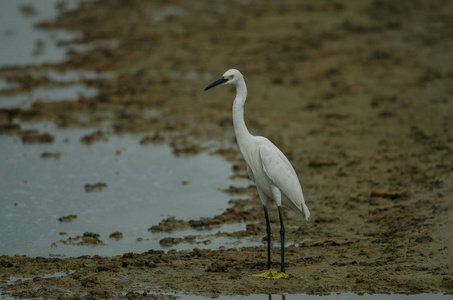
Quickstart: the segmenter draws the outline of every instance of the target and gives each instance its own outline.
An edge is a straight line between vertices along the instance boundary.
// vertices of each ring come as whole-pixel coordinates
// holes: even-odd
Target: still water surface
[[[246,180],[229,180],[232,173],[231,164],[220,157],[205,153],[193,156],[175,157],[168,145],[152,145],[142,146],[139,142],[139,136],[128,135],[120,136],[110,136],[108,141],[102,141],[87,145],[80,142],[81,137],[93,130],[58,130],[51,124],[39,124],[30,127],[39,128],[40,132],[49,132],[56,137],[52,144],[23,144],[19,137],[0,136],[0,222],[0,254],[25,254],[31,256],[46,256],[50,254],[61,254],[69,256],[90,255],[94,254],[109,255],[121,254],[125,252],[142,252],[152,249],[161,249],[158,241],[162,234],[151,234],[147,229],[169,216],[187,220],[213,216],[225,209],[231,196],[220,191],[230,185],[245,186],[250,183]],[[58,240],[81,235],[85,232],[99,233],[106,245],[93,247],[62,245]],[[106,188],[100,191],[86,192],[84,186],[99,182],[107,184]],[[245,229],[245,224],[224,226],[223,231],[233,231]],[[58,222],[59,217],[75,214],[78,218],[68,223]],[[117,231],[123,232],[123,239],[118,241],[109,239],[109,234]],[[59,159],[40,157],[44,152],[61,154]],[[176,232],[174,236],[200,233],[191,230]],[[214,245],[180,245],[179,248],[210,247]],[[136,242],[137,238],[143,238],[142,242]],[[59,232],[67,232],[63,237]]]

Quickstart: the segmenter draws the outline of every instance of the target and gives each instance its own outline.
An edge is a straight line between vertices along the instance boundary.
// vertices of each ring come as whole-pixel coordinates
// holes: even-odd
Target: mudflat
[[[107,123],[114,133],[143,133],[146,144],[167,141],[177,154],[195,154],[203,150],[202,141],[208,139],[219,141],[218,153],[234,163],[235,176],[246,177],[245,165],[234,142],[231,113],[234,88],[224,88],[203,93],[203,88],[231,68],[239,69],[246,76],[249,95],[245,108],[245,119],[251,133],[268,137],[287,155],[299,175],[306,201],[312,215],[307,223],[286,212],[287,236],[287,270],[291,277],[285,280],[267,280],[249,276],[266,269],[266,246],[233,248],[215,250],[161,251],[154,250],[111,257],[87,256],[77,258],[0,256],[1,292],[14,297],[74,298],[122,298],[153,297],[166,292],[187,293],[206,296],[290,293],[318,294],[336,292],[377,293],[453,293],[452,255],[453,155],[453,2],[449,1],[257,1],[177,1],[114,0],[85,2],[79,9],[62,13],[56,20],[39,24],[41,28],[74,30],[82,33],[80,38],[65,43],[90,44],[85,50],[69,52],[67,60],[59,64],[0,69],[0,77],[19,85],[8,94],[54,84],[49,78],[29,75],[35,70],[94,70],[119,74],[113,78],[86,79],[84,83],[99,90],[99,94],[76,101],[36,102],[29,108],[0,108],[0,133],[20,136],[24,142],[52,142],[52,135],[22,130],[20,121],[50,121],[62,127],[94,127]],[[191,227],[201,230],[228,223],[248,222],[247,229],[229,235],[262,238],[266,236],[264,218],[256,190],[231,187],[232,206],[218,216],[187,222],[170,218],[150,225],[153,231],[171,231]],[[276,206],[269,208],[273,241],[279,241],[279,225]],[[279,269],[279,243],[272,247],[274,269]],[[42,278],[56,272],[66,272],[67,276]],[[29,278],[7,284],[10,276]],[[166,243],[191,242],[189,238]]]

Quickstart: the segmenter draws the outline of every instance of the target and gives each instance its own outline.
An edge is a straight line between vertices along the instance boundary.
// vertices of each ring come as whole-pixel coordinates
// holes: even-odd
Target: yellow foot
[[[286,279],[290,277],[290,276],[282,272],[277,275],[271,278],[276,279]]]
[[[261,274],[252,275],[252,276],[259,277],[267,278],[269,279],[274,277],[277,273],[278,272],[271,270],[273,269],[270,269],[265,272]]]

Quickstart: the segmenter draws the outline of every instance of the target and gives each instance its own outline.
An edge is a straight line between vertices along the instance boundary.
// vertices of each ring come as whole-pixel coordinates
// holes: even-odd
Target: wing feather
[[[248,163],[246,163],[247,171],[249,177],[251,181],[255,183],[255,179],[252,171]]]
[[[260,159],[265,173],[269,179],[299,210],[305,214],[306,220],[311,215],[305,203],[301,187],[296,173],[294,169],[282,152],[270,142],[268,144],[262,144],[259,148]]]

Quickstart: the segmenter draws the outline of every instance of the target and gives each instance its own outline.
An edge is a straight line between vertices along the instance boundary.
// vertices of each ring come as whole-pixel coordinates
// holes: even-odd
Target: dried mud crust
[[[234,90],[224,87],[204,93],[203,88],[229,68],[239,68],[248,79],[249,98],[245,108],[246,121],[252,133],[270,138],[290,159],[299,175],[312,216],[310,222],[303,222],[287,214],[288,244],[294,244],[287,248],[288,280],[270,281],[247,276],[265,270],[266,246],[253,248],[156,252],[109,257],[54,258],[0,257],[1,292],[18,297],[67,297],[128,298],[165,292],[189,293],[213,296],[259,293],[392,292],[398,293],[453,292],[452,256],[453,132],[453,62],[453,1],[322,1],[247,3],[236,1],[212,4],[208,1],[179,1],[151,3],[144,0],[125,1],[111,0],[108,6],[101,1],[91,1],[51,22],[40,24],[44,28],[63,28],[82,32],[82,37],[73,43],[91,43],[95,46],[84,52],[70,52],[66,62],[57,65],[0,70],[0,77],[19,86],[1,94],[29,91],[37,87],[60,84],[42,75],[32,75],[37,69],[113,71],[117,76],[110,79],[83,79],[82,83],[99,89],[99,95],[74,102],[36,102],[28,109],[0,109],[0,133],[14,135],[31,142],[53,142],[51,134],[23,131],[20,122],[50,121],[61,127],[94,127],[109,124],[109,133],[95,130],[81,142],[90,144],[108,139],[108,134],[143,133],[143,144],[166,141],[179,156],[207,151],[197,141],[210,138],[229,143],[212,151],[234,162],[235,177],[246,177],[245,166],[235,146],[231,120],[231,107]],[[192,226],[207,227],[230,222],[248,222],[243,238],[264,238],[265,234],[261,205],[253,189],[243,192],[232,187],[229,191],[235,198],[252,196],[254,200],[236,199],[225,213],[190,223],[176,220],[157,221],[150,227],[164,232]],[[169,5],[179,7],[184,13],[156,19],[155,14],[164,11]],[[278,241],[278,217],[273,206],[270,210],[274,241]],[[13,275],[22,275],[33,279],[6,283]],[[274,268],[278,269],[279,251],[276,243],[273,253]],[[40,278],[58,271],[70,274],[60,278]],[[117,41],[117,47],[105,46],[108,40]],[[193,242],[193,237],[183,237],[180,242]]]

